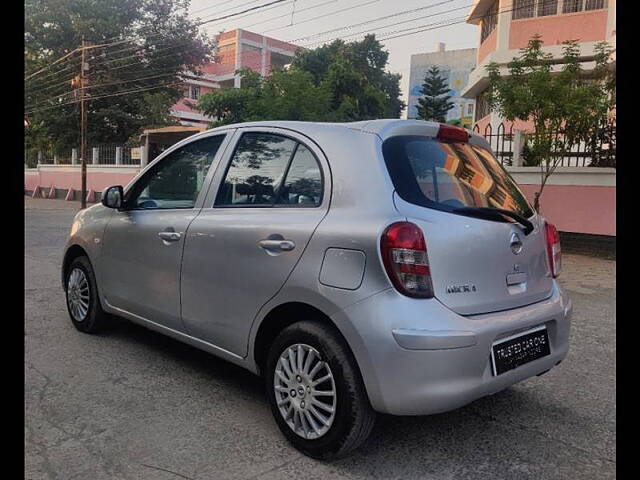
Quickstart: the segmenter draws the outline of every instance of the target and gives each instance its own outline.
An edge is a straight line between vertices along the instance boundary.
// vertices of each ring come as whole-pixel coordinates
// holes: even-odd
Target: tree
[[[275,71],[270,77],[262,79],[253,71],[241,71],[241,92],[225,90],[211,92],[202,96],[198,105],[203,113],[216,117],[215,125],[252,120],[354,121],[381,118],[398,118],[406,105],[400,98],[400,75],[385,71],[389,55],[373,35],[369,35],[361,41],[348,43],[338,40],[316,49],[299,51],[289,69],[285,71]]]
[[[26,0],[25,7],[25,75],[26,77],[79,47],[83,38],[94,45],[123,40],[122,44],[87,50],[89,85],[86,91],[91,98],[88,102],[88,135],[90,143],[123,143],[145,127],[172,124],[173,120],[168,113],[172,105],[183,96],[180,75],[185,70],[194,70],[212,55],[214,45],[188,16],[189,0],[100,0]],[[25,108],[30,127],[25,131],[28,145],[46,144],[58,151],[68,151],[79,144],[79,108],[77,104],[59,105],[75,100],[69,80],[79,72],[79,54],[74,54],[69,59],[49,68],[45,74],[35,76],[26,83]],[[124,91],[147,88],[139,93],[119,96],[107,96]]]
[[[420,92],[422,96],[418,101],[417,110],[418,114],[417,118],[427,120],[445,123],[447,112],[455,105],[450,101],[449,88],[445,78],[442,76],[438,67],[434,65],[428,71],[425,76],[421,91]]]
[[[540,166],[541,179],[539,188],[534,197],[534,208],[539,212],[541,196],[548,179],[573,146],[581,142],[590,143],[607,122],[609,112],[615,104],[615,85],[609,63],[611,50],[605,41],[596,46],[595,69],[587,75],[581,68],[578,41],[563,42],[563,56],[560,69],[555,69],[551,54],[543,53],[543,41],[539,35],[535,35],[517,57],[508,64],[509,76],[502,76],[498,64],[492,63],[487,66],[490,84],[488,94],[488,102],[503,117],[509,121],[520,120],[533,122],[533,132],[527,135],[527,161]]]
[[[297,70],[289,71],[275,71],[270,77],[262,78],[248,68],[237,72],[241,77],[241,88],[231,88],[209,92],[200,98],[198,108],[206,114],[215,118],[211,125],[212,127],[245,121],[276,120],[324,121],[330,120],[330,99],[327,90],[314,85],[310,73]]]

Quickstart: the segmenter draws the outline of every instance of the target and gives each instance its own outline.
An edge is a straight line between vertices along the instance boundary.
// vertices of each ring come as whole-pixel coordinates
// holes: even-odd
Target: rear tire
[[[293,446],[304,454],[317,459],[331,459],[345,456],[363,443],[371,432],[375,421],[375,413],[371,407],[356,361],[343,338],[333,327],[316,321],[302,321],[285,328],[272,343],[268,356],[265,377],[268,400],[278,427]],[[317,383],[322,377],[327,379]]]
[[[109,315],[102,309],[98,295],[97,286],[93,269],[89,260],[86,256],[81,256],[73,260],[68,269],[65,281],[66,305],[71,320],[75,328],[84,333],[96,333],[102,331],[109,323]]]

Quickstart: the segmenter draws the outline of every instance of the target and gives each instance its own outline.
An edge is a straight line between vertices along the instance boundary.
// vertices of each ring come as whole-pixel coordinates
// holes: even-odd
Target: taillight
[[[401,293],[410,297],[429,298],[433,297],[433,290],[425,240],[420,228],[411,222],[396,222],[387,227],[381,238],[381,253],[386,271],[396,289]]]
[[[551,273],[554,278],[560,274],[561,268],[561,255],[560,236],[558,231],[553,224],[546,222],[545,225],[545,231],[549,264]]]

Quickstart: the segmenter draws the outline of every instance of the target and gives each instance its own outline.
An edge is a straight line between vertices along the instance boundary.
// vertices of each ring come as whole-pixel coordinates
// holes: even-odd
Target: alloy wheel
[[[90,296],[89,283],[83,270],[79,268],[74,268],[70,274],[68,279],[67,290],[67,300],[70,311],[73,317],[77,322],[81,322],[86,319],[89,309]]]
[[[330,429],[335,417],[337,400],[336,389],[333,375],[328,363],[324,361],[317,350],[307,344],[294,344],[285,349],[280,355],[275,369],[273,383],[277,407],[282,417],[290,428],[299,436],[306,439],[316,439],[322,437]]]

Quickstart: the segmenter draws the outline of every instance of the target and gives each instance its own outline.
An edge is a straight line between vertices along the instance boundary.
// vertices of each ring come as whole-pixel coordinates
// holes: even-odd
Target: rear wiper
[[[534,227],[533,225],[529,220],[515,212],[508,210],[489,207],[460,207],[454,209],[453,212],[470,216],[488,216],[494,218],[498,215],[501,215],[509,217],[513,219],[524,227],[523,231],[526,236],[533,231]]]

